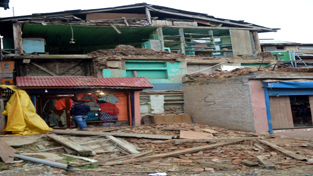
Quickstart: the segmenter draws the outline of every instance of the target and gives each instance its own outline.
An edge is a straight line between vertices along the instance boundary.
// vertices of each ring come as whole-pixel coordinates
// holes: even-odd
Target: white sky
[[[10,9],[6,10],[0,7],[0,17],[8,17],[13,16],[13,6],[14,10],[15,16],[26,15],[30,15],[33,13],[42,13],[81,9],[83,10],[90,9],[104,8],[145,2],[150,4],[164,6],[177,9],[203,13],[217,17],[235,20],[241,20],[263,26],[273,28],[280,28],[282,29],[275,33],[265,33],[259,34],[260,39],[269,38],[274,38],[275,40],[279,40],[304,43],[313,43],[313,22],[311,18],[312,16],[313,0],[257,0],[191,0],[90,0],[86,1],[72,0],[10,0]]]

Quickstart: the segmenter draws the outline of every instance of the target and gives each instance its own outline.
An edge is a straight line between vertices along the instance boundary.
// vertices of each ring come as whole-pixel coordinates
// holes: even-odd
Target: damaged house
[[[313,117],[311,110],[313,106],[312,85],[312,68],[286,68],[282,67],[275,70],[268,68],[261,69],[253,68],[245,68],[222,72],[209,75],[190,75],[185,77],[183,85],[185,104],[185,111],[194,117],[195,123],[216,125],[230,129],[234,129],[262,133],[268,133],[287,134],[297,136],[305,136],[308,132],[311,137],[312,121]],[[200,90],[195,93],[195,89]]]
[[[116,100],[116,107],[120,112],[113,117],[115,122],[139,125],[140,113],[144,114],[155,113],[159,114],[170,113],[181,113],[185,102],[182,93],[182,78],[185,74],[198,72],[211,74],[223,66],[244,66],[262,63],[273,63],[270,59],[262,61],[261,50],[258,33],[263,32],[277,32],[277,28],[269,28],[245,22],[218,18],[205,14],[192,12],[144,3],[108,8],[85,10],[75,10],[51,13],[38,14],[0,19],[1,53],[2,71],[7,71],[6,75],[2,74],[2,84],[16,85],[26,90],[31,96],[37,111],[43,118],[53,113],[63,117],[63,122],[54,126],[71,127],[69,108],[73,98],[87,99],[93,107],[94,111],[89,116],[89,120],[100,122],[111,121],[106,118],[100,119],[101,107],[101,99],[110,95]],[[148,89],[145,91],[139,94],[142,89]],[[60,106],[55,106],[57,101]]]

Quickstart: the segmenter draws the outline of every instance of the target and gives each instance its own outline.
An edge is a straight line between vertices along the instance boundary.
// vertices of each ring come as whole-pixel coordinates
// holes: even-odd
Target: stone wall
[[[183,82],[184,102],[185,102],[184,107],[186,113],[191,115],[195,123],[207,124],[217,126],[224,127],[230,129],[236,129],[246,131],[251,131],[255,132],[254,116],[251,98],[250,84],[248,78],[249,77],[242,76],[238,77],[218,79],[211,79],[199,80],[192,82]]]

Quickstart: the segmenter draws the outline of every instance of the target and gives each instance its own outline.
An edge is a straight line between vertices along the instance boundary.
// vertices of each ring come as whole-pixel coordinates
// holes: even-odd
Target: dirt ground
[[[0,175],[8,176],[19,175],[91,175],[119,176],[130,175],[148,175],[154,173],[165,173],[172,176],[182,176],[227,175],[249,175],[253,176],[274,175],[313,175],[313,138],[296,138],[284,136],[260,134],[231,130],[199,124],[193,124],[181,123],[179,124],[167,124],[131,127],[126,126],[104,127],[88,127],[89,132],[106,132],[111,131],[115,133],[149,134],[162,135],[172,135],[174,139],[170,140],[164,140],[137,138],[122,138],[135,146],[139,152],[151,151],[150,156],[184,150],[201,146],[212,145],[227,142],[229,138],[238,138],[247,139],[228,145],[223,145],[209,149],[172,156],[156,158],[148,161],[142,161],[138,160],[130,163],[123,164],[107,165],[108,162],[117,161],[121,162],[126,161],[118,158],[132,156],[120,150],[115,150],[112,152],[99,153],[93,156],[87,157],[99,161],[95,163],[88,163],[82,160],[64,156],[67,152],[63,149],[50,150],[42,153],[52,153],[64,158],[56,161],[74,166],[74,171],[69,171],[41,164],[28,162],[15,159],[19,163],[7,164],[0,162]],[[14,148],[23,153],[40,153],[39,145],[47,149],[63,146],[48,138],[44,133],[40,135],[35,135],[34,138],[39,138],[35,142]],[[199,135],[206,134],[210,136],[208,142],[199,141],[189,142],[180,142],[182,137],[182,131],[193,133],[198,132]],[[263,144],[259,140],[268,141],[292,153],[307,158],[304,161],[293,158],[275,149]],[[276,167],[272,169],[267,169],[257,158],[257,156],[264,156]],[[105,139],[105,136],[94,138],[90,136],[74,137],[78,138],[82,141],[90,139],[95,140]],[[254,166],[249,166],[243,161],[249,161],[257,164]],[[72,135],[61,135],[72,140]],[[212,163],[217,166],[210,166],[202,163]],[[170,142],[170,141],[178,140],[178,142]],[[214,139],[217,141],[210,141]]]

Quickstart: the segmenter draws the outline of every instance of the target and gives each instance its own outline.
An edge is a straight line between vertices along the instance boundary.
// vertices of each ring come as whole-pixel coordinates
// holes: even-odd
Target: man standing
[[[86,130],[87,125],[86,122],[87,117],[89,110],[90,112],[90,107],[87,105],[83,104],[83,102],[81,101],[76,101],[74,106],[72,107],[70,112],[74,119],[77,123],[79,126],[81,130]]]

